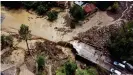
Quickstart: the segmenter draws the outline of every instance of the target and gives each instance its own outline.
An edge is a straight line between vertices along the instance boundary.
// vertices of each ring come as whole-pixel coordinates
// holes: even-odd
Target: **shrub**
[[[58,15],[58,12],[54,11],[50,11],[47,13],[48,19],[49,21],[53,21],[53,20],[57,19]]]
[[[76,68],[77,70],[77,66],[74,62],[70,61],[68,61],[61,67],[59,67],[61,68],[56,71],[56,75],[74,75]]]
[[[65,68],[64,67],[60,67],[56,72],[56,75],[66,75],[65,70]]]
[[[67,61],[64,66],[65,68],[66,75],[73,75],[76,69],[77,69],[77,65],[73,62],[69,61]]]
[[[24,7],[24,8],[29,9],[31,9],[33,6],[35,2],[36,1],[23,1],[22,3]]]
[[[38,56],[37,61],[38,67],[38,71],[43,70],[43,68],[45,65],[45,60],[43,56]]]
[[[88,70],[77,69],[76,71],[76,75],[90,75],[88,71]]]
[[[36,75],[46,75],[42,72],[40,72]]]
[[[1,49],[3,49],[7,47],[12,47],[13,45],[13,39],[11,35],[7,36],[3,35],[1,37]]]
[[[95,69],[97,68],[91,67],[88,69],[89,75],[98,75],[98,71]]]
[[[125,25],[123,27],[118,33],[114,34],[111,35],[109,43],[108,48],[110,52],[110,53],[114,58],[122,60],[125,60],[133,64],[133,21],[129,22]]]
[[[88,69],[83,69],[85,70],[81,69],[77,69],[76,71],[76,75],[98,75],[98,73],[96,69],[92,67]]]
[[[116,12],[119,7],[119,6],[118,2],[115,2],[111,7],[111,11],[114,12]]]
[[[39,15],[43,15],[47,12],[48,8],[42,5],[39,5],[36,10],[36,13]]]
[[[75,4],[71,9],[70,7],[70,13],[75,20],[76,21],[83,20],[85,15],[84,16],[84,11],[81,6]]]

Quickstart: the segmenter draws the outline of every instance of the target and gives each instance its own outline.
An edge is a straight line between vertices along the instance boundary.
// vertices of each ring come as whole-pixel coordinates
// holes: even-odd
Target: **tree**
[[[29,9],[33,8],[34,10],[33,6],[37,5],[37,2],[35,1],[22,1],[22,3],[24,7],[24,8]]]
[[[79,67],[76,71],[76,74],[74,75],[98,75],[98,74],[97,70],[93,67],[88,68],[90,69],[79,69]]]
[[[71,61],[67,61],[64,66],[65,67],[65,71],[66,75],[73,75],[74,74],[76,69],[77,69],[77,65],[73,62]]]
[[[38,15],[44,15],[48,9],[46,6],[40,5],[38,6],[37,7],[36,11]]]
[[[113,5],[114,1],[96,1],[96,5],[100,10],[105,11],[107,8],[108,10],[108,7]]]
[[[8,8],[12,9],[16,9],[23,8],[23,7],[28,10],[32,9],[33,10],[39,15],[43,15],[51,8],[57,6],[56,2],[52,1],[2,1],[2,3],[1,1],[2,5]]]
[[[12,47],[13,45],[13,39],[11,35],[7,36],[3,35],[1,37],[1,49],[3,49],[7,47]]]
[[[111,7],[111,11],[115,13],[116,13],[116,12],[119,7],[119,6],[118,2],[115,2]]]
[[[98,71],[95,69],[97,68],[91,67],[88,69],[89,75],[98,75]]]
[[[18,30],[20,37],[20,39],[25,40],[27,46],[28,52],[29,50],[28,39],[32,38],[31,37],[31,30],[30,32],[29,27],[23,24],[20,26],[19,32]]]
[[[113,57],[117,59],[124,60],[125,60],[133,64],[133,21],[128,22],[125,26],[124,24],[124,28],[120,29],[120,31],[118,33],[114,34],[111,35],[110,40],[108,46],[108,50],[109,48],[110,53],[112,56]]]
[[[77,69],[76,71],[76,75],[90,75],[88,71],[88,70]]]
[[[22,4],[20,1],[1,1],[1,4],[6,7],[10,9],[17,9],[21,8]]]
[[[77,65],[73,62],[69,60],[70,61],[65,62],[65,64],[56,71],[56,75],[74,75],[76,68],[77,70]]]
[[[43,56],[38,56],[37,61],[38,67],[38,71],[43,70],[43,68],[45,65],[45,60]]]
[[[66,75],[65,70],[65,68],[64,67],[60,67],[56,72],[56,75]]]
[[[70,10],[70,14],[71,14],[75,21],[83,20],[85,15],[84,16],[84,11],[81,6],[75,4]]]
[[[36,75],[47,75],[42,72],[40,72]]]
[[[53,20],[57,19],[58,15],[58,12],[54,11],[50,11],[47,13],[48,19],[49,21],[53,21]]]

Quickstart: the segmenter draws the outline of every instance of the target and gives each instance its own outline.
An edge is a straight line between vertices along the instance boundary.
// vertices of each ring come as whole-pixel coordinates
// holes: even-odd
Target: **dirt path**
[[[78,33],[87,31],[89,29],[94,26],[102,26],[106,25],[114,20],[113,19],[113,18],[108,16],[106,13],[107,12],[97,12],[96,15],[95,15],[87,22],[81,26],[77,26],[76,29],[70,30],[72,31],[66,34],[62,35],[64,33],[56,30],[55,31],[55,27],[68,29],[70,28],[65,27],[66,21],[63,17],[67,14],[65,12],[61,12],[59,15],[57,20],[53,22],[50,22],[46,20],[47,17],[40,18],[36,18],[39,17],[35,14],[34,13],[32,14],[29,13],[24,10],[20,10],[22,9],[15,11],[9,10],[11,11],[6,10],[2,10],[2,12],[5,17],[5,19],[3,21],[2,25],[2,29],[5,30],[5,29],[13,32],[18,32],[18,30],[21,24],[25,24],[30,26],[29,27],[31,31],[32,34],[37,36],[42,37],[49,40],[57,42],[58,41],[68,41],[72,39],[72,38],[78,34]]]

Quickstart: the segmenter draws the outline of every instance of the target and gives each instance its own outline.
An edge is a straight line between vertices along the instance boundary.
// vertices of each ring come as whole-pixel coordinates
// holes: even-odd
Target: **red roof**
[[[94,4],[86,4],[83,8],[87,14],[88,13],[89,13],[93,11],[96,7]]]

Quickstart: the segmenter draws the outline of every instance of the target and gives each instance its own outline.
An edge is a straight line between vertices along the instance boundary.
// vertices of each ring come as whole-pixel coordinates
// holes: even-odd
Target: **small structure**
[[[94,4],[90,4],[88,3],[84,5],[83,8],[86,14],[94,12],[96,10],[96,6]]]

